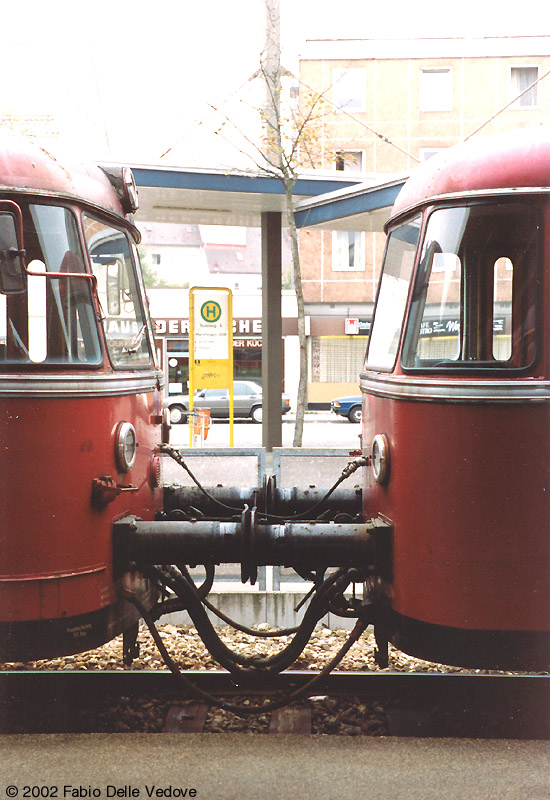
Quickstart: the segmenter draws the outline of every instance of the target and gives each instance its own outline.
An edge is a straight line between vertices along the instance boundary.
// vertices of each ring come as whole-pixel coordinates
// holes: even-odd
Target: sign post
[[[229,288],[209,287],[192,287],[189,294],[189,404],[191,414],[193,410],[194,393],[197,389],[210,388],[228,388],[229,398],[230,446],[233,447],[233,326],[232,293]],[[192,425],[190,431],[190,446],[192,446]]]

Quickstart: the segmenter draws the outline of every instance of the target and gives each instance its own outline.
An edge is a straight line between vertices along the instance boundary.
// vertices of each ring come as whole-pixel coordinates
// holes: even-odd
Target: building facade
[[[307,42],[300,63],[300,92],[305,101],[314,91],[325,99],[318,120],[322,148],[319,167],[359,171],[366,178],[404,175],[441,150],[469,138],[550,122],[550,36],[468,39],[362,40],[314,40]],[[306,312],[311,318],[309,401],[325,401],[346,388],[355,394],[366,344],[385,241],[385,234],[360,231],[303,230],[299,236]],[[336,333],[315,335],[316,319],[333,316]],[[357,319],[351,335],[343,332],[348,319]]]

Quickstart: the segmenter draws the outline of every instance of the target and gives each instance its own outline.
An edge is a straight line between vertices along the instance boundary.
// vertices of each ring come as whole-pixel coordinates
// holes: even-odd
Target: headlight
[[[379,434],[374,437],[372,448],[372,464],[373,474],[376,481],[381,484],[385,483],[389,477],[390,459],[390,451],[388,439],[385,434]]]
[[[116,429],[115,438],[115,457],[118,468],[123,472],[127,472],[131,469],[135,462],[137,450],[137,439],[135,430],[132,424],[127,422],[120,422]]]

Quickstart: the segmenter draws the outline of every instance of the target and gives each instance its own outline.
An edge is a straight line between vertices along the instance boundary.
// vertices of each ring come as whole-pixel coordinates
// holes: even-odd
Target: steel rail
[[[314,692],[314,696],[355,697],[378,700],[387,706],[396,722],[396,735],[417,735],[428,716],[432,720],[426,735],[441,736],[463,736],[485,738],[550,739],[550,676],[538,674],[415,673],[377,672],[362,673],[339,671],[326,677]],[[176,676],[167,670],[11,671],[0,671],[0,705],[16,710],[34,704],[38,707],[44,702],[74,710],[84,698],[100,701],[120,697],[131,697],[137,702],[151,698],[179,701],[188,699]],[[314,673],[310,670],[288,671],[277,675],[259,676],[238,687],[227,672],[212,670],[186,670],[185,676],[203,690],[215,695],[226,696],[270,695],[274,692],[289,692],[308,682]],[[408,722],[404,729],[402,719]]]

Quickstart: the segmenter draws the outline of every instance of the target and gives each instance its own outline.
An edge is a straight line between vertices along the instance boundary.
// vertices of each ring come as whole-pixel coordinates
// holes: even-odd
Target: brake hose
[[[230,672],[248,676],[248,670],[242,670],[239,666],[264,671],[281,671],[289,666],[297,659],[307,644],[316,624],[324,614],[333,597],[342,592],[350,581],[349,571],[338,570],[326,579],[312,600],[292,641],[281,651],[267,658],[255,657],[246,657],[234,652],[222,642],[209,619],[203,606],[195,591],[182,576],[178,577],[171,568],[169,574],[154,567],[151,572],[181,597],[182,593],[186,608],[199,632],[206,647],[216,660]]]
[[[360,457],[349,462],[344,468],[340,476],[323,497],[307,510],[286,517],[258,511],[258,515],[266,520],[274,520],[279,521],[297,519],[302,518],[310,514],[323,504],[343,481],[354,473],[357,469],[368,464],[367,457]],[[220,507],[228,511],[235,513],[242,513],[243,509],[227,505],[209,494],[189,468],[181,455],[176,449],[166,445],[161,445],[161,451],[168,455],[185,470],[201,492],[206,498]]]
[[[144,619],[162,657],[169,669],[181,682],[191,695],[197,699],[207,701],[209,704],[243,717],[250,715],[261,714],[295,703],[308,695],[313,687],[317,684],[339,664],[353,645],[356,643],[370,622],[366,620],[358,620],[345,643],[327,665],[304,686],[275,701],[259,706],[240,706],[214,697],[193,684],[181,671],[169,654],[149,613],[135,595],[127,590],[121,590],[121,596],[133,604]]]
[[[249,635],[261,638],[277,638],[293,634],[298,631],[299,626],[283,629],[278,629],[274,631],[261,631],[250,628],[232,619],[226,615],[209,601],[206,596],[208,592],[203,595],[203,593],[206,582],[199,587],[196,587],[194,581],[187,568],[181,565],[177,565],[182,574],[197,592],[204,606],[205,606],[220,619],[233,628]]]

